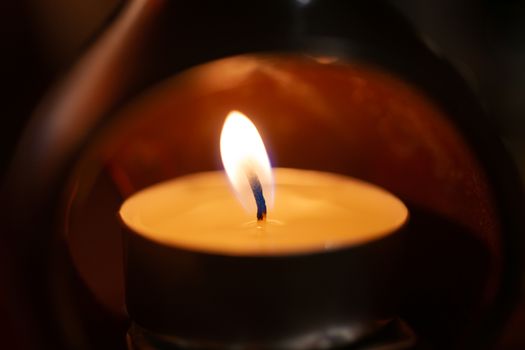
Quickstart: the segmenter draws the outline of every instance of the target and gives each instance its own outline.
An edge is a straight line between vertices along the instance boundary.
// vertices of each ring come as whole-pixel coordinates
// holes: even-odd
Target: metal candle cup
[[[186,344],[215,345],[219,348],[226,348],[235,344],[257,345],[261,348],[302,348],[315,347],[327,337],[338,336],[341,343],[354,341],[375,327],[379,321],[395,317],[398,299],[398,285],[400,254],[401,230],[382,239],[359,246],[335,251],[300,255],[244,257],[209,254],[160,245],[124,228],[127,242],[126,275],[126,296],[128,312],[135,323],[150,331]]]
[[[356,200],[350,199],[350,203],[363,202],[363,220],[375,210],[379,216],[388,216],[388,211],[395,211],[395,219],[387,232],[351,235],[360,224],[358,219],[348,221],[348,237],[335,238],[329,212],[321,215],[327,215],[326,232],[320,226],[317,236],[329,242],[332,235],[332,246],[320,244],[318,238],[312,239],[312,224],[305,217],[304,238],[286,239],[287,225],[270,227],[266,235],[280,244],[267,243],[262,232],[260,237],[251,237],[253,229],[241,230],[223,238],[234,246],[239,239],[239,245],[230,249],[227,242],[221,245],[220,224],[210,240],[199,241],[190,233],[173,230],[174,241],[159,228],[159,236],[145,234],[141,225],[157,219],[154,200],[161,203],[167,198],[175,200],[187,191],[198,202],[207,192],[213,198],[231,197],[232,205],[236,203],[224,179],[224,189],[218,190],[219,186],[211,186],[208,190],[203,184],[219,181],[220,172],[199,174],[162,183],[131,197],[120,211],[126,242],[126,296],[128,312],[135,323],[151,332],[170,338],[181,344],[196,344],[207,347],[226,348],[235,344],[265,348],[316,348],[328,338],[335,343],[343,343],[355,340],[384,320],[394,317],[396,313],[402,233],[407,217],[407,211],[403,204],[388,192],[357,180],[332,174],[288,169],[276,169],[276,201],[273,215],[284,217],[284,222],[292,222],[289,230],[293,231],[293,218],[286,218],[289,206],[279,207],[280,201],[285,201],[289,191],[300,193],[314,191],[313,185],[332,179],[339,189],[335,195],[344,197],[351,192],[355,193]],[[225,199],[215,205],[225,213],[221,216],[234,216],[231,220],[236,221],[235,212]],[[141,221],[132,219],[141,201],[144,206]],[[381,204],[373,194],[385,197],[385,203],[392,200],[394,204]],[[175,210],[174,214],[184,223],[186,213]],[[296,179],[298,188],[286,186],[291,179]],[[347,181],[349,187],[345,188],[337,181]],[[331,192],[330,188],[321,187],[321,191]],[[374,200],[367,203],[364,197],[370,197]],[[249,243],[252,239],[260,243]]]

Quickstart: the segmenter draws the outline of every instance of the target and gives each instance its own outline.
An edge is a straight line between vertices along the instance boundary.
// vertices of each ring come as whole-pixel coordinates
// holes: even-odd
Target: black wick
[[[256,174],[251,173],[247,175],[252,191],[254,195],[257,207],[257,220],[260,221],[265,220],[267,211],[265,200],[263,194],[262,186]]]

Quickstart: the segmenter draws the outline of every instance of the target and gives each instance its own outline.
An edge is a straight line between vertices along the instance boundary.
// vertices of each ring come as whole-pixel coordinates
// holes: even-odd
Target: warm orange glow
[[[247,176],[256,175],[262,186],[264,195],[268,205],[272,206],[274,194],[274,185],[272,171],[269,159],[262,139],[255,125],[243,113],[236,111],[231,111],[228,115],[226,119],[222,130],[220,144],[222,161],[229,180],[237,196],[242,204],[247,210],[252,211],[256,209],[253,193]]]
[[[321,64],[331,64],[336,62],[340,59],[338,57],[334,56],[312,56],[312,58],[316,61]]]

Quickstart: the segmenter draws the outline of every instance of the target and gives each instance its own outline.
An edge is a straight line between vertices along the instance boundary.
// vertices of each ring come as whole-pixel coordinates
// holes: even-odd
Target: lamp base
[[[357,338],[355,329],[345,331],[341,329],[334,329],[334,332],[325,332],[321,336],[312,336],[309,342],[288,347],[283,347],[295,350],[312,349],[339,349],[343,350],[347,348],[357,350],[370,350],[374,349],[391,350],[397,350],[412,349],[416,343],[416,337],[414,332],[405,322],[397,318],[380,326],[370,333],[365,334],[361,332]],[[128,350],[171,350],[194,349],[210,349],[209,344],[185,343],[179,339],[165,337],[157,335],[142,328],[133,322],[127,334]],[[231,346],[225,346],[215,347],[218,349],[243,349],[244,347],[239,344],[231,344]],[[264,349],[269,347],[259,346],[250,343],[245,349]]]

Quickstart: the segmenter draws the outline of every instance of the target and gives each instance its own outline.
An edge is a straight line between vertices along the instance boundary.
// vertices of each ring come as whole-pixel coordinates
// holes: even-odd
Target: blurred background
[[[484,104],[506,146],[513,156],[523,176],[525,171],[525,2],[520,0],[395,0],[391,4],[407,17],[426,43],[437,55],[445,57],[458,69]],[[126,2],[119,0],[20,0],[0,2],[0,41],[2,49],[0,58],[2,109],[2,125],[0,129],[0,175],[4,176],[21,132],[42,98],[52,85],[60,79],[110,22]],[[8,307],[6,292],[11,287],[6,285],[2,267],[9,263],[9,253],[4,245],[0,244],[0,344],[9,344],[15,348],[25,349],[23,335],[16,336],[16,342],[10,343],[9,339],[17,332],[14,326],[2,318],[4,308]],[[500,345],[500,349],[525,349],[525,299],[515,310]]]

